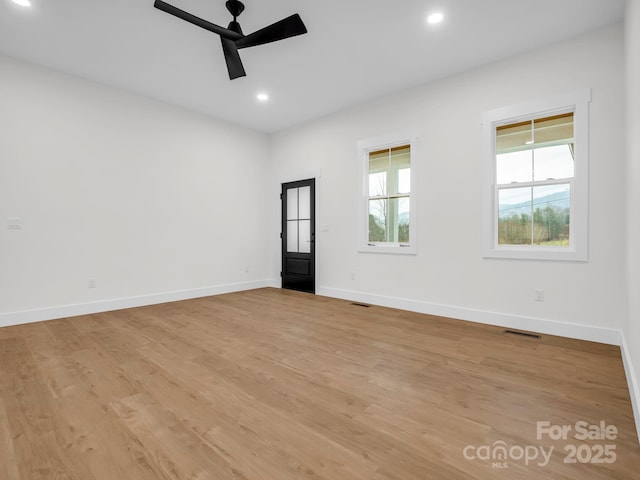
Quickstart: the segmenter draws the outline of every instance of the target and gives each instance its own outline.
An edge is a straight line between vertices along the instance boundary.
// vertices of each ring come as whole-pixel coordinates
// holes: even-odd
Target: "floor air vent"
[[[507,334],[521,336],[530,338],[539,339],[541,338],[541,336],[537,334],[525,332],[514,330],[504,330],[503,334]]]
[[[352,302],[351,305],[367,308],[370,308],[370,305],[364,304],[362,303]]]

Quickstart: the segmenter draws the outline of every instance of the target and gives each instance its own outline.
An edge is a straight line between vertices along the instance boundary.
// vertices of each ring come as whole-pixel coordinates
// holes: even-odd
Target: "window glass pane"
[[[505,245],[529,245],[532,241],[531,227],[532,219],[532,187],[526,187],[524,188],[509,188],[499,189],[498,194],[498,244]]]
[[[298,188],[287,189],[286,195],[287,199],[287,220],[294,220],[298,218]]]
[[[369,200],[369,242],[387,242],[387,199],[376,199],[374,200]]]
[[[410,207],[410,202],[409,197],[402,197],[398,198],[392,198],[389,202],[389,215],[388,222],[390,233],[390,237],[389,241],[394,242],[405,243],[409,243]]]
[[[287,221],[287,252],[294,252],[294,253],[299,251],[298,242],[299,238],[298,231],[298,223],[297,219],[292,221]]]
[[[410,182],[401,186],[400,181],[400,170],[408,170],[410,166],[410,147],[406,144],[405,146],[395,147],[390,150],[390,162],[388,188],[389,194],[408,193],[410,192]]]
[[[573,143],[574,132],[573,125],[573,112],[569,113],[536,119],[534,120],[534,145],[539,146],[544,145]]]
[[[500,154],[530,149],[533,142],[533,123],[530,119],[529,121],[521,122],[496,127],[496,153]]]
[[[309,186],[298,188],[298,219],[310,219],[310,213],[311,209],[310,202],[310,193],[311,189]]]
[[[386,172],[389,168],[390,149],[385,149],[383,150],[375,151],[369,153],[369,173]]]
[[[369,197],[386,195],[386,181],[387,175],[386,170],[385,172],[371,173],[369,175]]]
[[[527,182],[532,181],[532,152],[529,148],[528,150],[518,151],[500,154],[496,155],[496,180],[497,184],[505,184]]]
[[[572,149],[572,145],[566,144],[539,148],[534,149],[534,181],[543,181],[553,179],[573,178],[574,174],[574,159]]]
[[[410,160],[410,145],[403,145],[401,146],[390,148],[391,164],[398,167],[409,166]]]
[[[398,170],[398,193],[410,193],[411,189],[411,168],[403,168]]]
[[[562,184],[560,185],[549,185],[533,187],[533,241],[536,245],[547,246],[569,246],[570,240],[570,184]]]

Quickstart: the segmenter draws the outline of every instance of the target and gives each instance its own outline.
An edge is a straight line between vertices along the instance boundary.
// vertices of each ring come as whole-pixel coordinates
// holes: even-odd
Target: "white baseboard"
[[[316,291],[319,295],[406,310],[433,315],[446,317],[515,329],[565,337],[614,345],[620,345],[620,331],[616,329],[610,329],[586,325],[554,321],[543,319],[501,313],[436,304],[416,300],[378,295],[326,287],[321,287]]]
[[[281,288],[282,280],[281,278],[276,278],[278,279],[271,279],[266,281],[267,283],[266,287],[267,286],[273,288]]]
[[[260,280],[254,281],[206,287],[130,297],[105,300],[87,303],[57,306],[45,308],[4,313],[0,313],[0,327],[15,325],[75,316],[97,313],[169,302],[196,298],[268,287],[273,285],[274,280]]]
[[[623,362],[632,406],[638,440],[640,444],[640,380],[635,369],[630,355],[630,351],[623,330],[621,333],[621,341],[620,345]]]

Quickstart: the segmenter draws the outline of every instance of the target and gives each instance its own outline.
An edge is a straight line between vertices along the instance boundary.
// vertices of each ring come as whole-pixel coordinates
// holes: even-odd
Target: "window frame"
[[[357,142],[358,160],[358,173],[360,181],[358,225],[358,251],[365,253],[405,254],[413,255],[417,254],[417,200],[416,189],[418,176],[416,167],[417,137],[414,132],[401,132],[392,134],[365,139]],[[410,149],[410,180],[409,209],[410,213],[409,222],[409,242],[369,242],[369,154],[375,151],[397,147],[407,145]]]
[[[482,116],[484,146],[483,231],[483,257],[511,259],[565,261],[588,261],[588,181],[589,159],[589,104],[591,100],[591,88],[552,96],[542,99],[496,109],[484,112]],[[496,170],[496,127],[500,126],[570,112],[574,113],[574,175],[572,179],[560,181],[554,183],[569,183],[571,191],[570,212],[570,245],[562,247],[531,245],[510,245],[498,244],[498,196],[499,192]],[[525,186],[541,185],[546,182],[529,182],[517,185]]]

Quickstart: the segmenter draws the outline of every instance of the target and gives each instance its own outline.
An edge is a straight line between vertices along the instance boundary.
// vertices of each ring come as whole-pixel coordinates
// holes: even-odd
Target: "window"
[[[492,257],[551,260],[587,260],[587,225],[588,113],[587,106],[590,99],[590,90],[551,98],[544,101],[501,109],[485,113],[483,123],[488,144],[486,169],[490,174],[490,192],[486,201],[485,229],[486,233],[485,256]]]
[[[399,135],[388,139],[375,139],[359,142],[358,147],[360,154],[363,185],[360,244],[360,251],[391,253],[415,253],[416,236],[415,227],[415,166],[411,164],[415,148],[410,136]]]

